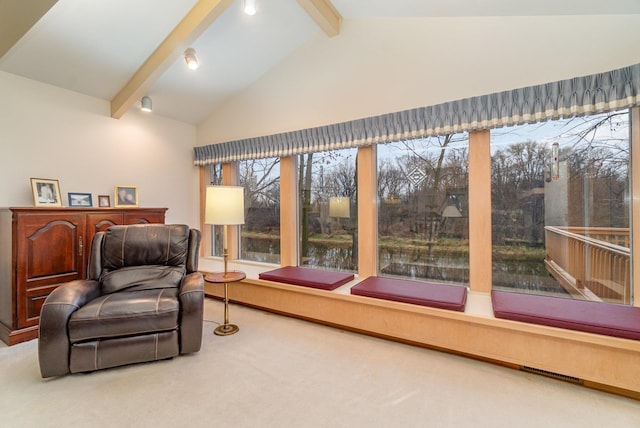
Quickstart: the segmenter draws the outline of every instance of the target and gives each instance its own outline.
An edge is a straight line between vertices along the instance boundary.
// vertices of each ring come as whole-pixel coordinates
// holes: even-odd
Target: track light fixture
[[[152,100],[150,97],[146,96],[143,96],[141,100],[141,110],[145,112],[151,112],[152,110]]]
[[[184,51],[185,59],[186,63],[189,69],[194,70],[198,69],[199,65],[198,59],[197,58],[195,49],[191,48],[189,48]]]
[[[256,0],[244,0],[244,13],[250,16],[252,16],[256,14]]]

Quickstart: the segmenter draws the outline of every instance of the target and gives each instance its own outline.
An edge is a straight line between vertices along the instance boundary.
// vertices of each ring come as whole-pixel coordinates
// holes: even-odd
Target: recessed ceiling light
[[[185,60],[187,65],[189,69],[194,70],[198,69],[199,67],[199,63],[197,58],[195,49],[191,48],[189,48],[184,51],[185,56]]]
[[[146,96],[143,96],[141,100],[141,110],[145,112],[151,112],[152,110],[152,100],[150,97]]]
[[[256,0],[244,0],[244,13],[248,15],[252,16],[256,14]]]

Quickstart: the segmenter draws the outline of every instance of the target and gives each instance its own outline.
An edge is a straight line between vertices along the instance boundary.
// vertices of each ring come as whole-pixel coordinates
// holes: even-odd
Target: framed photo
[[[98,195],[98,206],[102,208],[108,207],[112,206],[110,204],[110,196],[108,195]]]
[[[114,197],[115,207],[138,207],[138,194],[136,186],[115,186]]]
[[[93,207],[92,198],[92,193],[75,193],[69,192],[68,197],[69,207]]]
[[[35,206],[54,207],[61,207],[62,205],[59,181],[54,179],[31,178],[31,184]]]

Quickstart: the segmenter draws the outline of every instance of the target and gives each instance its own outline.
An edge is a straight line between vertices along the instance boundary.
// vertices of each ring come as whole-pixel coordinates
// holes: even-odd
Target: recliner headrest
[[[185,266],[189,242],[189,227],[184,225],[144,224],[141,225],[112,226],[108,228],[104,237],[102,253],[103,268],[109,271],[125,267],[148,265]]]

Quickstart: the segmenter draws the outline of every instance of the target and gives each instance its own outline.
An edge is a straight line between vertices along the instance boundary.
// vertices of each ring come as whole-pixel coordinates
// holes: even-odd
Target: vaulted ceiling
[[[595,15],[640,13],[640,0],[538,0],[534,2],[497,0],[257,0],[257,14],[251,17],[243,13],[243,0],[0,0],[0,70],[110,101],[112,117],[119,118],[137,104],[143,95],[153,98],[153,113],[196,125],[235,95],[241,92],[313,37],[340,37],[341,26],[353,19],[479,16]],[[183,52],[189,47],[195,48],[201,67],[195,71],[186,69]]]

